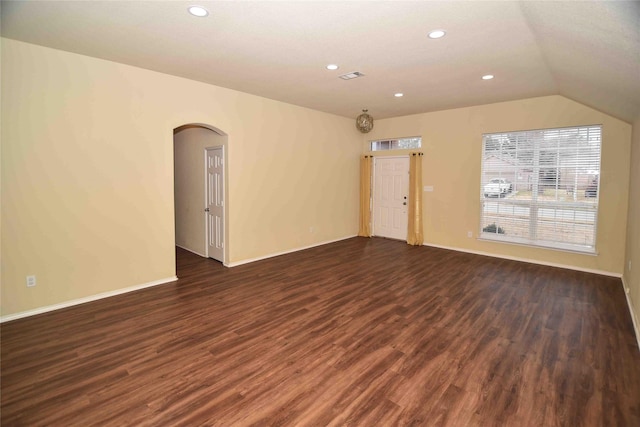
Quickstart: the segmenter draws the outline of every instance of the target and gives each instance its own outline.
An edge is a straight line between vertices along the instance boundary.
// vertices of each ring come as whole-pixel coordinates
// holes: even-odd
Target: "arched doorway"
[[[228,235],[226,195],[228,190],[227,182],[226,157],[227,135],[215,127],[201,124],[185,124],[174,129],[174,197],[176,246],[204,257],[214,258],[226,265]]]

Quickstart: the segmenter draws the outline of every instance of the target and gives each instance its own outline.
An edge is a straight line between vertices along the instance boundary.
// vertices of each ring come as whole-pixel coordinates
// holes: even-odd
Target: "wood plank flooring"
[[[454,426],[640,426],[640,356],[620,279],[407,244],[383,239],[355,238],[230,269],[182,250],[177,251],[179,281],[1,325],[1,424],[5,426]]]

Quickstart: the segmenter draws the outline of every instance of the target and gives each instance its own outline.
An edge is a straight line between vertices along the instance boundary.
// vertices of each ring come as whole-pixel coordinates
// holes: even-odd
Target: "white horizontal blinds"
[[[483,237],[506,241],[590,252],[595,252],[601,147],[601,125],[490,134],[483,135],[483,149],[481,191],[482,204],[481,227]]]

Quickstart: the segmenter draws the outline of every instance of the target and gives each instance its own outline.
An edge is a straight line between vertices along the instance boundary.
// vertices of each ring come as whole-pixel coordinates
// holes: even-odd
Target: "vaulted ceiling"
[[[1,1],[1,36],[31,43],[123,63],[233,89],[347,117],[356,117],[364,107],[377,119],[552,94],[560,94],[629,122],[640,117],[640,2],[506,1],[372,1],[216,2],[195,0],[191,2],[173,1]],[[209,16],[197,19],[186,11],[194,3],[208,9]],[[446,30],[446,36],[436,40],[426,37],[432,29]],[[339,75],[357,71],[365,76],[351,80],[340,80]],[[339,70],[326,70],[327,64],[338,64]],[[491,80],[481,80],[486,73],[496,76]]]

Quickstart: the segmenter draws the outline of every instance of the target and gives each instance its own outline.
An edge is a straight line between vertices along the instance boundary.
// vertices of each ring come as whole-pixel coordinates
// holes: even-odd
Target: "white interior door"
[[[376,157],[374,167],[373,215],[373,235],[403,240],[407,240],[408,218],[409,165],[409,157]]]
[[[224,232],[224,201],[225,197],[224,190],[224,158],[223,147],[206,148],[206,174],[207,178],[206,185],[206,206],[205,210],[206,214],[207,234],[207,257],[215,259],[224,263],[224,243],[225,239]]]

